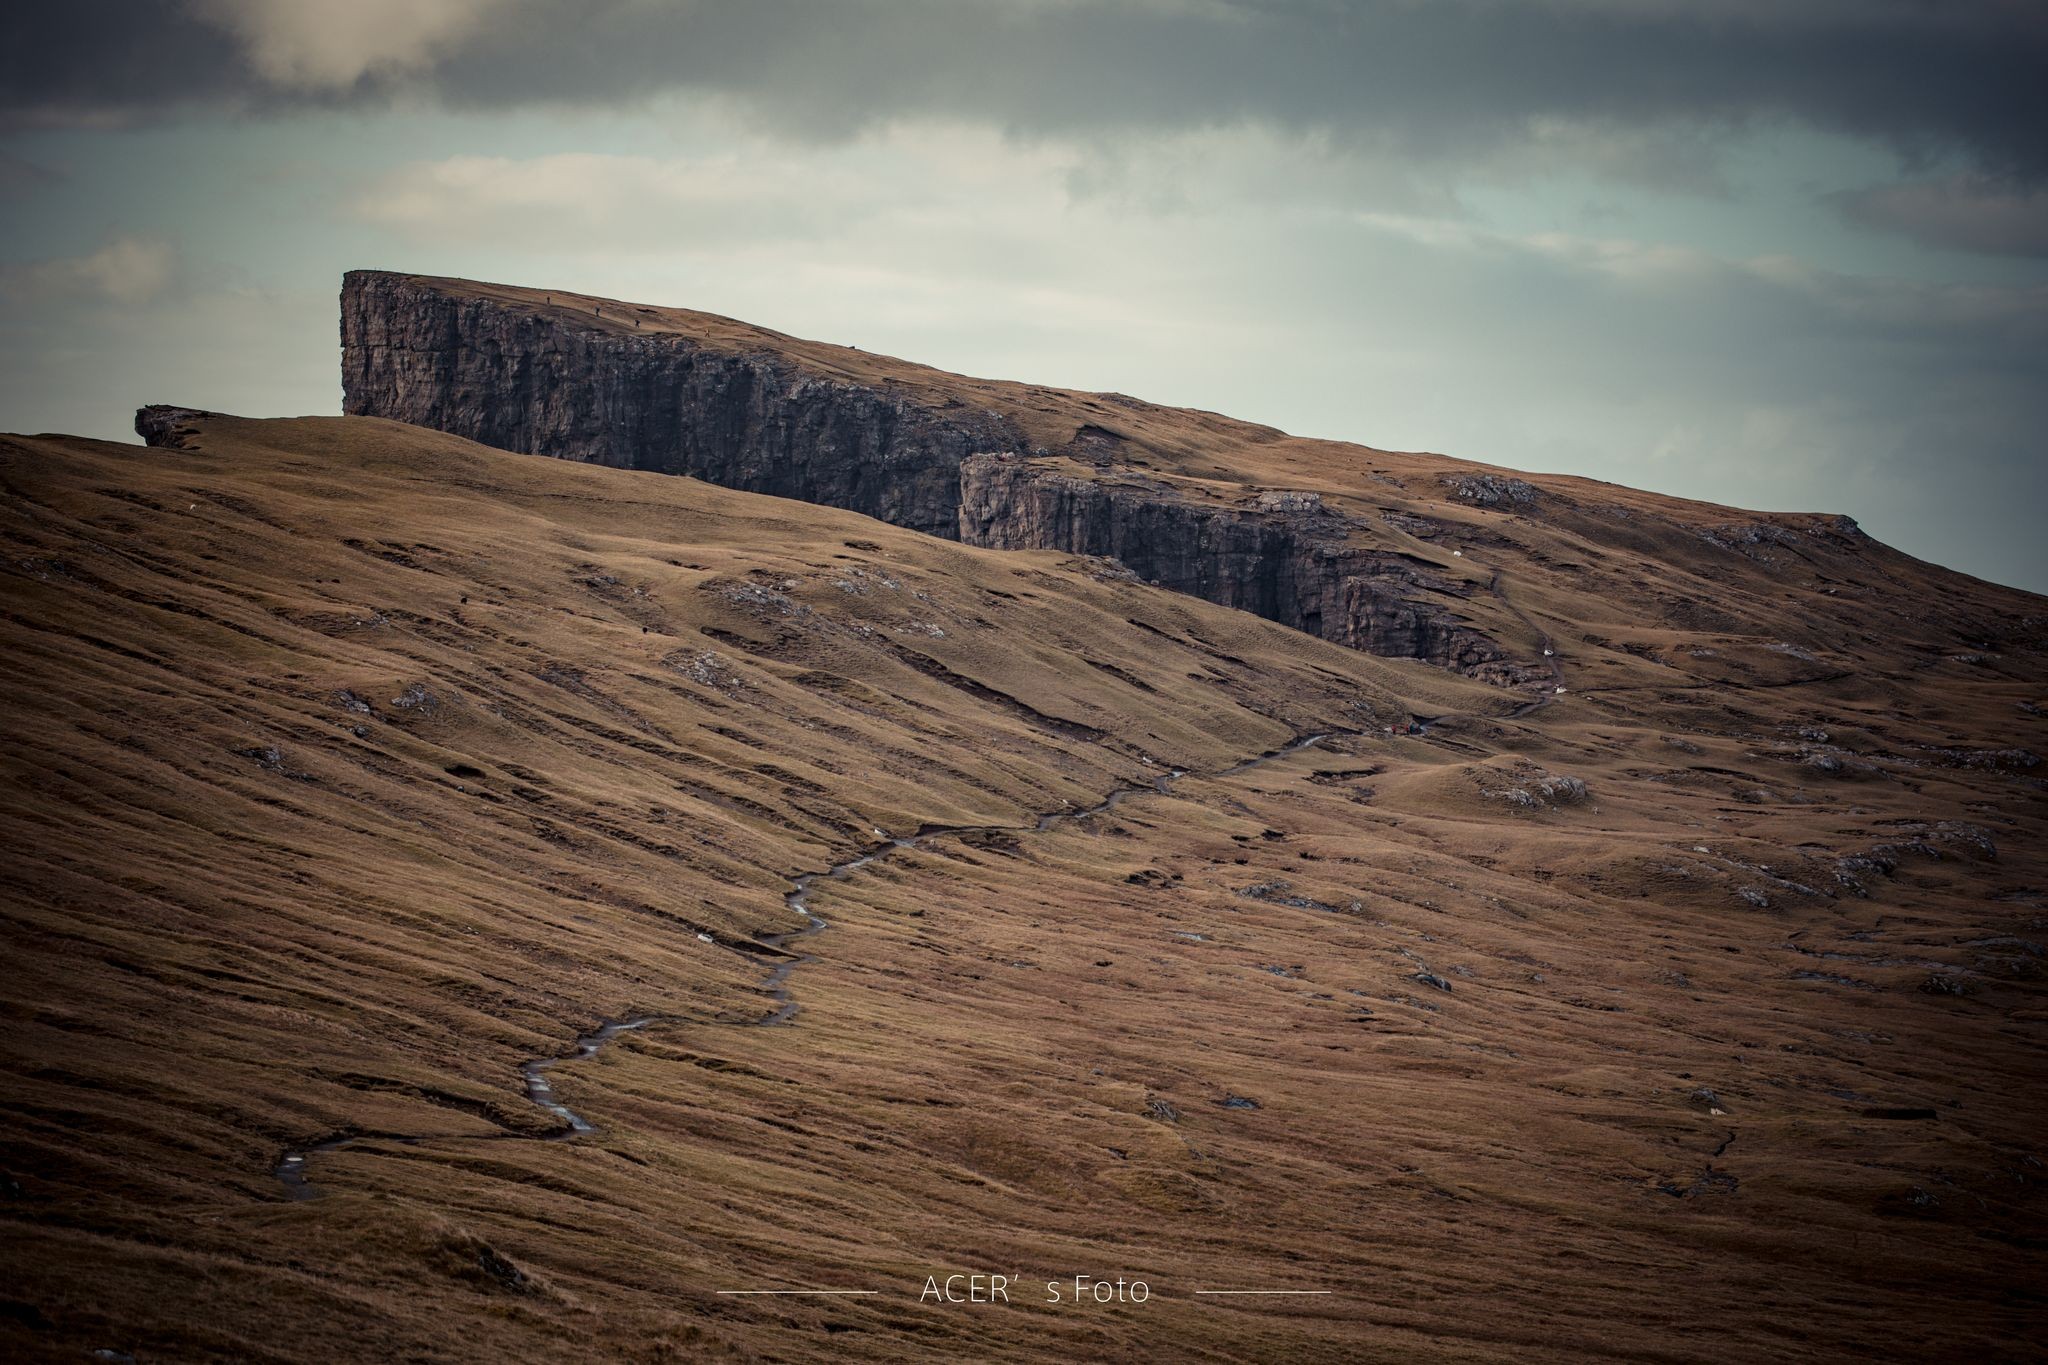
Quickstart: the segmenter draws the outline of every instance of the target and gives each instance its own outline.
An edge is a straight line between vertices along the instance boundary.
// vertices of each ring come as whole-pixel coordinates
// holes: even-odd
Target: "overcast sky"
[[[2000,581],[2048,591],[2048,79],[2048,7],[2029,0],[357,0],[69,0],[0,16],[0,428],[130,438],[133,408],[166,401],[260,416],[339,411],[336,296],[342,270],[372,266],[549,286],[699,308],[960,370],[1218,409],[1297,432],[1603,478],[1752,508],[1844,512],[1906,551]]]

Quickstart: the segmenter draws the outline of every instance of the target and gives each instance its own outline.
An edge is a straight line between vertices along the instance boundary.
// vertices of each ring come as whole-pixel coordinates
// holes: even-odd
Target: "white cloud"
[[[0,292],[12,297],[59,301],[88,300],[130,307],[151,303],[164,295],[174,284],[181,268],[177,250],[167,242],[153,237],[118,236],[91,253],[0,268]]]
[[[825,241],[824,252],[884,223],[909,237],[933,239],[974,222],[983,233],[995,226],[998,213],[1058,214],[1067,204],[1069,154],[1015,144],[988,130],[936,128],[897,129],[849,147],[823,147],[759,137],[722,123],[704,141],[718,150],[668,156],[582,152],[525,157],[465,156],[409,163],[375,179],[355,194],[350,207],[357,218],[423,243],[460,239],[579,256],[625,252],[681,255]]]

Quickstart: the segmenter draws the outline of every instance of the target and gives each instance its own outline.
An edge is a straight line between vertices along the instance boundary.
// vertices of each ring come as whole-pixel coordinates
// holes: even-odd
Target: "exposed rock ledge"
[[[961,465],[960,538],[968,543],[1002,549],[1048,548],[1117,559],[1146,581],[1260,615],[1346,646],[1379,655],[1424,659],[1503,683],[1522,676],[1493,641],[1419,595],[1463,596],[1466,586],[1443,577],[1423,560],[1348,544],[1346,520],[1305,501],[1286,511],[1255,511],[1199,503],[1148,487],[1124,487],[1091,479],[1064,477],[1034,461],[998,454],[977,454]]]

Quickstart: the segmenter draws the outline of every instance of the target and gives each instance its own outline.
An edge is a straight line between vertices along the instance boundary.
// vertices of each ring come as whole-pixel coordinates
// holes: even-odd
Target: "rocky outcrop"
[[[1440,577],[1422,560],[1350,544],[1348,520],[1325,510],[1314,495],[1264,496],[1253,510],[1200,503],[1151,480],[1108,481],[1070,477],[1016,456],[981,454],[966,460],[961,471],[960,539],[970,544],[1003,549],[1045,548],[1117,559],[1146,581],[1260,615],[1351,648],[1387,656],[1417,658],[1507,683],[1521,676],[1494,642],[1427,597],[1463,597],[1466,586]]]
[[[171,405],[149,405],[137,410],[134,429],[149,448],[188,449],[188,438],[196,434],[198,420],[215,415],[204,411]]]
[[[412,277],[360,270],[345,277],[341,317],[344,411],[439,429],[497,447],[605,465],[689,475],[730,487],[846,508],[947,538],[956,534],[960,463],[970,452],[1021,449],[1021,440],[1001,416],[986,411],[930,409],[878,388],[808,374],[778,356],[727,352],[670,334],[638,335],[593,325],[590,321],[443,291]]]
[[[1480,506],[1510,506],[1534,503],[1540,497],[1537,489],[1525,480],[1484,474],[1445,476],[1442,481],[1449,492],[1458,499]]]
[[[1122,438],[1085,425],[1061,453],[1100,477],[1066,478],[1033,451],[1011,418],[952,399],[918,401],[901,392],[820,375],[779,354],[717,347],[669,330],[645,333],[571,310],[525,306],[415,277],[359,270],[344,279],[342,319],[344,411],[438,429],[502,448],[613,466],[691,475],[726,486],[843,507],[921,531],[992,548],[1054,549],[1117,559],[1141,578],[1372,653],[1426,660],[1500,682],[1519,681],[1526,673],[1451,607],[1471,590],[1416,558],[1353,544],[1352,525],[1311,494],[1267,492],[1246,508],[1203,502],[1159,480],[1128,476],[1115,462]]]

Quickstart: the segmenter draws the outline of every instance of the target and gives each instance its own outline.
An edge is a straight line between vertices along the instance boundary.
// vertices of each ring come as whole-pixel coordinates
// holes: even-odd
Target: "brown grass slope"
[[[0,442],[4,709],[5,1129],[0,1131],[0,1351],[63,1360],[100,1348],[152,1359],[838,1358],[1767,1359],[2025,1353],[2043,1328],[2043,866],[2039,659],[1899,655],[1888,670],[1804,671],[1566,695],[1517,719],[1500,693],[1423,665],[1377,660],[1052,555],[979,552],[800,503],[496,452],[386,421],[206,419],[176,452],[49,437]],[[524,1096],[520,1070],[609,1019],[651,1022],[548,1076],[594,1133],[573,1137]],[[928,826],[960,826],[809,891],[830,931],[786,945],[789,879]],[[1024,1279],[1010,1306],[920,1305],[923,1277],[977,1269]],[[1044,1305],[1043,1282],[1082,1274],[1147,1280],[1147,1305]],[[313,1200],[272,1175],[283,1154],[343,1135],[363,1140],[308,1158]],[[793,1019],[768,1029],[764,974],[796,953]],[[731,1298],[720,1288],[874,1288],[868,1299]],[[1218,775],[1305,732],[1355,731],[1256,769]],[[1140,792],[1090,819],[1032,827],[1126,785]],[[1327,1289],[1318,1297],[1214,1300],[1197,1288]],[[1424,737],[1385,734],[1412,713],[1445,718]],[[1572,674],[1606,656],[1559,639]],[[1552,589],[1559,618],[1598,609]]]

